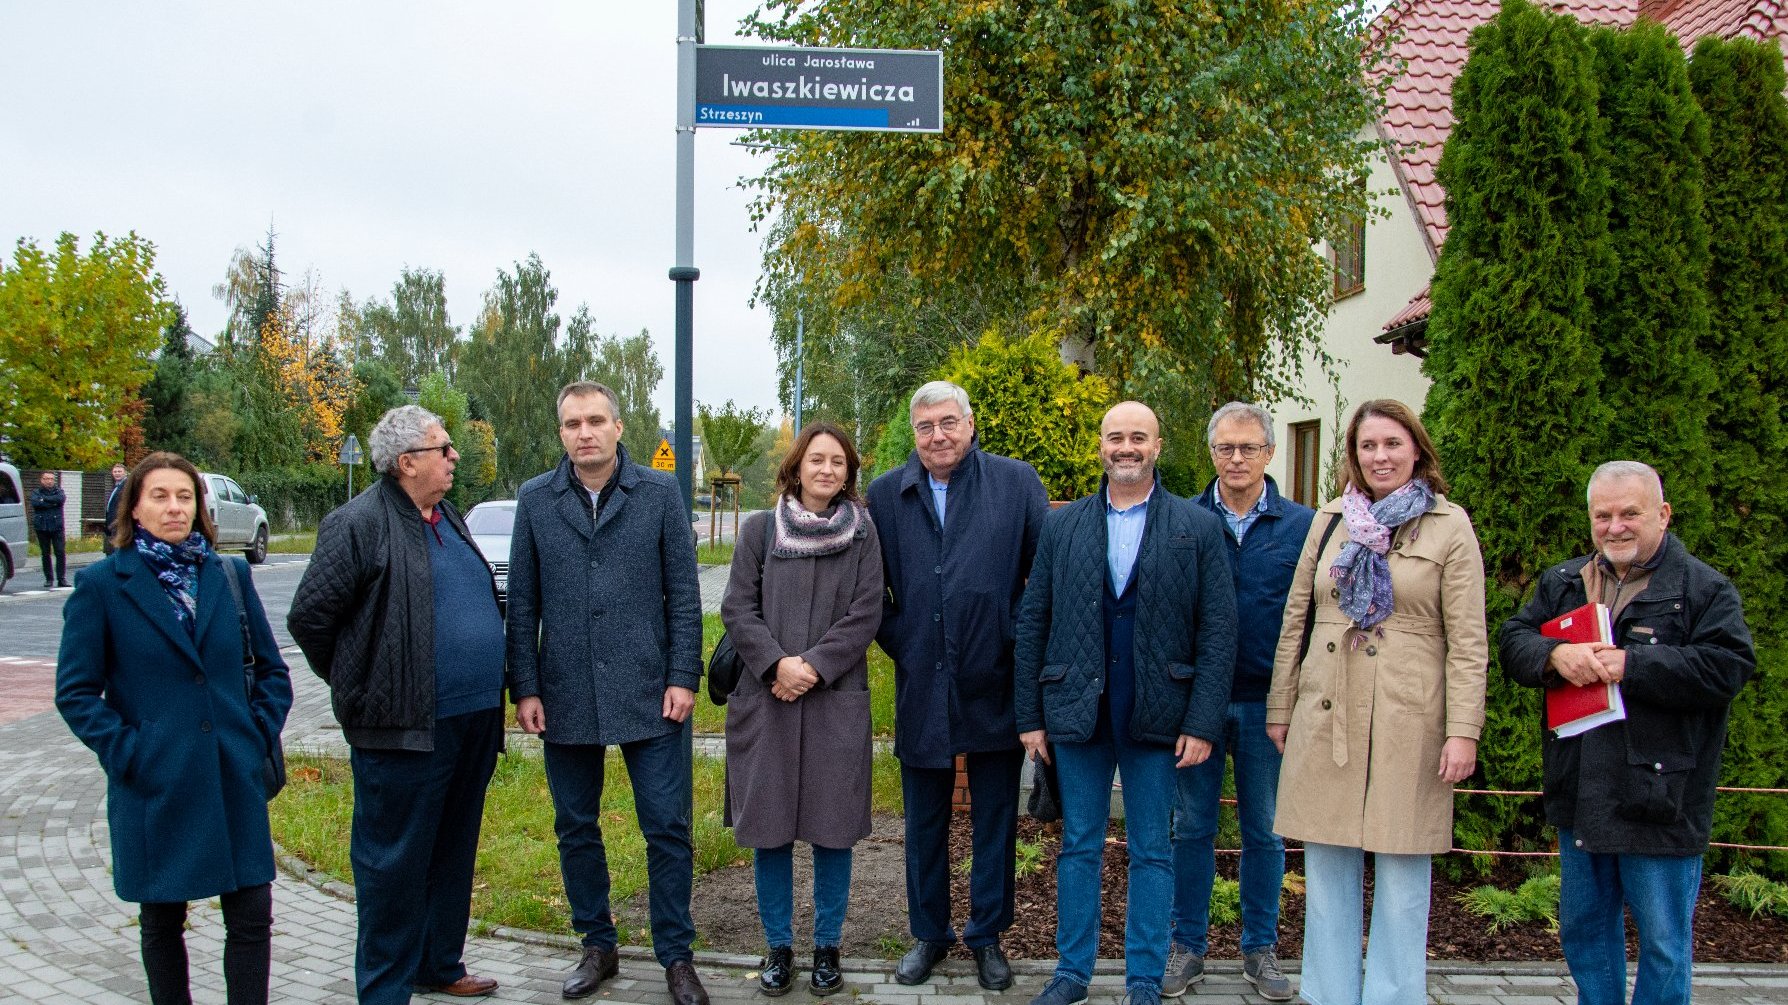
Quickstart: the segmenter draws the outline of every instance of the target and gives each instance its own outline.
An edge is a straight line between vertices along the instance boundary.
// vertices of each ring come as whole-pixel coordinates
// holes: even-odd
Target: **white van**
[[[26,561],[30,527],[26,512],[26,501],[18,468],[9,463],[0,462],[0,591]]]

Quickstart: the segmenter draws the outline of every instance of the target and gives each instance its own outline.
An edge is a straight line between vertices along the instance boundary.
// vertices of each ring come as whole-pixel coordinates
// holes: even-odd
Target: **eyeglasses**
[[[928,438],[935,432],[941,432],[948,436],[955,433],[962,423],[962,419],[958,417],[948,417],[935,423],[927,421],[914,424],[912,428],[916,437],[921,439]]]
[[[1251,460],[1257,458],[1266,447],[1266,444],[1214,444],[1210,449],[1215,456],[1228,460],[1238,453],[1244,458]]]
[[[451,441],[435,446],[430,446],[414,448],[400,452],[403,454],[422,453],[438,451],[444,459],[448,457],[453,448]]]

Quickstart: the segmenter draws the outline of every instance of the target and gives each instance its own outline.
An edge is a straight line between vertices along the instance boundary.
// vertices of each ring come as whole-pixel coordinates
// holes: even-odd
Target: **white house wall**
[[[1420,360],[1411,354],[1398,355],[1373,340],[1388,321],[1430,282],[1433,266],[1416,219],[1398,185],[1387,157],[1375,156],[1369,183],[1376,206],[1389,214],[1368,220],[1365,239],[1364,290],[1335,302],[1324,325],[1323,342],[1338,368],[1343,425],[1354,404],[1376,398],[1396,398],[1420,410],[1430,381],[1420,373]],[[1289,401],[1268,404],[1277,422],[1275,435],[1278,445],[1269,473],[1288,491],[1291,459],[1290,425],[1315,419],[1321,423],[1320,449],[1326,486],[1337,431],[1335,390],[1313,361],[1307,358],[1300,392],[1312,402],[1308,406]]]

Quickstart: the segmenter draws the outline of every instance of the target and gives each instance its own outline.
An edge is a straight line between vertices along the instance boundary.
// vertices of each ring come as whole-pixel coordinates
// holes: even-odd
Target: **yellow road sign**
[[[676,459],[674,451],[667,439],[662,439],[652,459],[651,465],[653,469],[661,471],[674,472],[676,468]]]

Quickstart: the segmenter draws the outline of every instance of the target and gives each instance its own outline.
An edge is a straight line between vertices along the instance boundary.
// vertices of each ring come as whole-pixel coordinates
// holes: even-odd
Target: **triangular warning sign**
[[[675,454],[668,440],[662,438],[653,456],[651,465],[654,470],[671,471],[676,470],[676,459]]]

